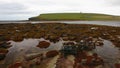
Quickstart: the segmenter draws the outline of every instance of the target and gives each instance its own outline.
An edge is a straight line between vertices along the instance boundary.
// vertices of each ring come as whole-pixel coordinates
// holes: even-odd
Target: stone
[[[40,41],[38,45],[37,46],[37,47],[42,48],[48,48],[50,45],[50,43],[46,41]]]
[[[46,53],[46,57],[50,58],[58,55],[60,53],[56,50],[51,50],[53,51],[49,51]]]

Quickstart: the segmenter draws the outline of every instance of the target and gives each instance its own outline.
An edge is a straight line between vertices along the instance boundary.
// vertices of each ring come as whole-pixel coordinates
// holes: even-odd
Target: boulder
[[[0,42],[0,48],[7,48],[11,47],[10,42],[8,42],[2,41],[4,42]]]
[[[21,36],[15,36],[10,40],[16,41],[14,42],[19,42],[23,41],[24,38]]]
[[[7,54],[0,54],[0,60],[4,60],[6,55]]]
[[[54,43],[59,41],[59,37],[57,36],[49,36],[49,40],[52,42],[54,42]]]
[[[115,42],[112,43],[117,47],[120,47],[120,42],[117,41]]]
[[[98,41],[94,44],[97,46],[103,46],[105,44],[101,41]]]
[[[4,54],[8,53],[8,50],[6,49],[0,48],[0,55],[2,53],[6,53]]]
[[[21,62],[17,62],[13,64],[8,67],[9,68],[22,68],[22,66]]]
[[[68,41],[70,39],[67,37],[63,37],[61,38],[65,41]]]
[[[76,40],[76,37],[71,36],[70,38],[69,36],[69,40],[73,40],[71,41]]]
[[[42,48],[48,48],[50,45],[50,43],[46,41],[40,41],[38,45],[37,46],[37,47]]]
[[[120,68],[120,63],[116,63],[115,66],[115,68]]]
[[[5,59],[7,52],[8,54],[8,50],[4,49],[0,49],[0,60],[4,60],[4,57]]]
[[[67,42],[63,43],[63,45],[75,45],[75,43],[73,42]]]
[[[59,52],[55,50],[51,50],[53,51],[49,51],[46,53],[46,57],[49,58],[53,57],[59,54]]]

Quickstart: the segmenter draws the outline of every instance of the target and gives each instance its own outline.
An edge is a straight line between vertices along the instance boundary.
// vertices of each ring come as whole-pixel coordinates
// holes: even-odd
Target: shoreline
[[[57,22],[62,21],[111,21],[120,22],[120,20],[5,20],[1,21],[0,19],[0,22],[27,22],[36,21],[34,22],[39,21],[45,21],[49,22],[54,21],[59,21]]]
[[[45,23],[49,23],[54,24],[55,23],[68,24],[85,24],[88,25],[86,24],[91,25],[95,25],[108,26],[116,27],[120,27],[120,22],[118,21],[3,21],[5,22],[0,22],[0,24],[34,24]]]

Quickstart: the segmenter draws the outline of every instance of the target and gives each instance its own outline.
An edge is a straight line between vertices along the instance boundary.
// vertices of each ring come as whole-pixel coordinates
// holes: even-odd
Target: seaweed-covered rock
[[[115,68],[120,68],[120,63],[116,63],[115,66]]]
[[[53,51],[50,51],[46,53],[46,57],[51,58],[49,57],[53,57],[59,54],[59,52],[55,50],[51,50]]]
[[[23,41],[24,38],[21,36],[15,36],[11,39],[14,41],[18,42]]]
[[[69,39],[69,37],[62,37],[62,38],[64,41],[68,41]]]
[[[6,54],[1,54],[0,52],[0,60],[3,60],[5,58]]]
[[[8,53],[8,50],[3,48],[0,48],[0,54],[3,53]]]
[[[101,46],[105,44],[101,41],[98,41],[94,44],[97,46]]]
[[[55,42],[59,41],[59,37],[57,36],[50,36],[49,39],[51,42]]]
[[[117,47],[120,47],[120,41],[116,41],[112,43]]]
[[[6,55],[8,52],[8,50],[0,48],[0,60],[3,60],[6,56]]]
[[[75,43],[73,42],[67,42],[63,43],[63,45],[75,45]]]
[[[37,46],[37,47],[42,48],[48,48],[50,45],[50,43],[46,41],[40,41],[38,45]]]
[[[6,42],[2,41],[4,42],[0,42],[0,48],[7,48],[11,47],[10,42]]]
[[[13,64],[8,67],[9,68],[22,68],[22,66],[21,62],[17,62]]]

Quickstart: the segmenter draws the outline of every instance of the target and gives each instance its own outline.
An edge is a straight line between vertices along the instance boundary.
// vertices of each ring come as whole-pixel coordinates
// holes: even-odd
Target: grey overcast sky
[[[120,0],[0,0],[0,20],[27,20],[29,17],[36,16],[42,13],[55,13],[70,12],[68,13],[72,12],[76,12],[91,13],[101,13],[115,15],[120,15]]]

